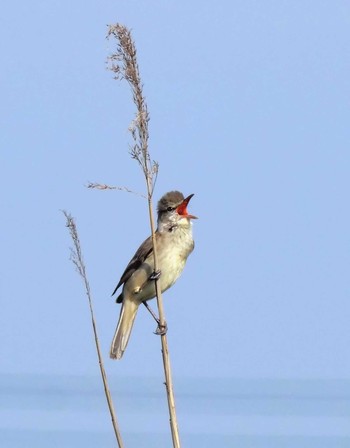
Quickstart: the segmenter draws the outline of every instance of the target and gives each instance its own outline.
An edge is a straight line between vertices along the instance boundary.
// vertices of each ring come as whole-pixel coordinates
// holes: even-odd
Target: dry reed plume
[[[92,297],[89,282],[87,276],[85,264],[83,259],[81,246],[75,222],[72,216],[64,210],[63,212],[66,219],[66,226],[68,227],[74,246],[71,250],[71,259],[83,281],[85,290],[88,300],[93,330],[96,349],[99,363],[100,371],[103,382],[105,395],[106,397],[109,410],[111,417],[113,427],[119,448],[124,448],[122,439],[109,388],[107,378],[104,367],[103,358],[101,353],[93,307],[92,301]]]
[[[153,246],[154,258],[154,271],[158,272],[158,264],[152,201],[153,193],[159,169],[159,164],[151,159],[148,147],[149,133],[148,128],[149,118],[149,114],[146,101],[143,92],[142,84],[137,61],[137,54],[135,45],[130,32],[125,26],[118,24],[109,26],[107,38],[113,37],[116,41],[117,46],[116,50],[109,58],[109,68],[115,75],[115,79],[127,81],[131,89],[134,102],[136,106],[136,115],[129,128],[134,142],[130,150],[131,157],[139,163],[141,167],[146,181],[149,215]],[[169,413],[170,423],[173,445],[176,448],[180,448],[180,444],[171,371],[169,352],[166,334],[161,334],[162,355]],[[166,328],[166,324],[163,306],[162,296],[159,284],[156,278],[155,283],[160,328]]]
[[[149,217],[152,236],[154,259],[154,271],[158,272],[158,263],[153,212],[152,198],[159,169],[159,164],[151,159],[148,146],[149,134],[148,128],[149,114],[146,101],[143,92],[143,88],[139,71],[136,48],[130,32],[125,26],[118,24],[109,26],[107,37],[116,39],[116,51],[109,56],[108,61],[110,69],[118,80],[126,80],[131,88],[133,100],[136,106],[136,115],[129,128],[133,141],[130,150],[131,157],[137,161],[141,167],[146,182],[147,196],[133,191],[126,187],[116,186],[90,182],[86,187],[102,190],[118,190],[136,194],[147,199],[148,203]],[[98,339],[90,289],[83,260],[79,238],[74,220],[68,213],[64,212],[69,230],[74,244],[74,249],[71,249],[71,258],[83,280],[89,304],[96,348],[106,396],[113,426],[119,447],[124,448],[109,390]],[[167,338],[164,331],[161,335],[162,357],[163,363],[171,433],[174,448],[180,448],[180,441],[178,428]],[[162,297],[160,286],[156,277],[155,285],[160,328],[166,328]]]

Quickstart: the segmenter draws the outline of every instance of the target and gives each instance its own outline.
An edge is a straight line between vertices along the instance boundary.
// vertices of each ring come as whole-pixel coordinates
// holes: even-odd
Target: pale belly
[[[184,241],[180,241],[179,244],[173,245],[171,241],[165,246],[169,247],[169,250],[158,251],[158,269],[162,272],[158,280],[161,288],[161,291],[164,292],[174,284],[181,274],[185,266],[188,255],[192,252],[194,244],[192,238],[188,238]],[[144,301],[154,298],[156,294],[155,289],[155,282],[148,279],[154,271],[154,261],[152,255],[132,276],[124,286],[124,293],[128,294],[133,300]]]

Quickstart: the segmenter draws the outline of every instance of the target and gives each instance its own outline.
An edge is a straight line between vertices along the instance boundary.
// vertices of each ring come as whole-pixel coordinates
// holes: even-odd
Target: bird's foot
[[[161,275],[161,271],[160,270],[156,270],[158,271],[155,271],[150,275],[149,280],[157,280],[159,279]]]
[[[161,324],[159,320],[158,322],[158,326],[154,334],[161,336],[165,335],[167,333],[168,329],[167,323],[164,320],[164,324]]]
[[[166,334],[168,329],[167,325],[165,321],[164,322],[162,325],[158,317],[149,306],[147,302],[142,302],[147,309],[150,313],[156,322],[157,322],[158,326],[154,334],[159,335],[161,336]]]

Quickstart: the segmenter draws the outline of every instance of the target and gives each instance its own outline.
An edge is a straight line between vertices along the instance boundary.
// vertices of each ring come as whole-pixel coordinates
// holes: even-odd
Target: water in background
[[[230,447],[235,448],[350,448],[350,380],[273,380],[263,379],[247,380],[214,378],[186,379],[176,378],[176,399],[181,439],[184,448]],[[0,380],[0,448],[76,448],[117,447],[112,428],[100,377],[1,375]],[[162,379],[126,378],[110,377],[110,385],[126,448],[167,448],[172,446],[168,423],[167,407]]]

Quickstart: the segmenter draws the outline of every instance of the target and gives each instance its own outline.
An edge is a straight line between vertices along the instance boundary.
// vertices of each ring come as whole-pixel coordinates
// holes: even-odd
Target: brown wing
[[[152,240],[151,236],[144,241],[138,249],[133,257],[130,261],[120,279],[118,284],[112,294],[113,296],[121,285],[125,283],[131,276],[142,264],[148,256],[152,253],[153,249]]]

